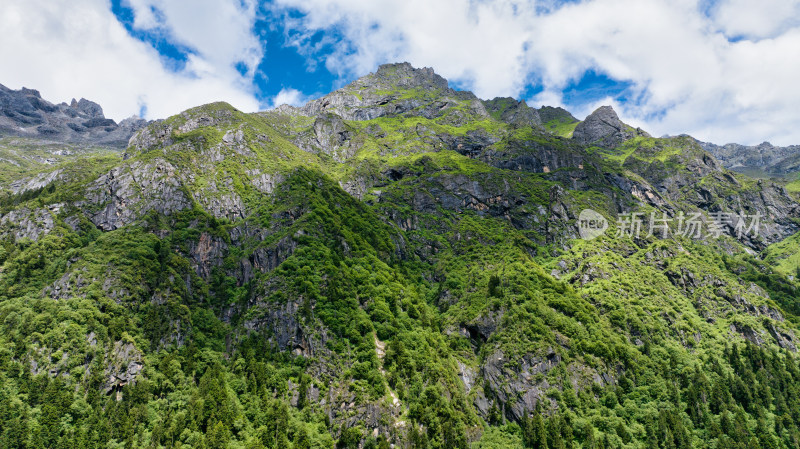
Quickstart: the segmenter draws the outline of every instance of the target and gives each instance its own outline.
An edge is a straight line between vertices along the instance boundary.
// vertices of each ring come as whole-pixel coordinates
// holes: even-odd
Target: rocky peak
[[[542,120],[537,110],[528,106],[524,100],[518,101],[513,98],[507,97],[498,97],[491,100],[482,101],[488,113],[496,119],[513,125],[522,126],[527,126],[542,125]]]
[[[399,88],[416,88],[448,90],[448,83],[446,79],[435,73],[433,69],[428,67],[420,68],[415,68],[407,61],[402,63],[384,64],[379,66],[377,70],[373,75],[365,78],[374,78],[381,84],[388,83]]]
[[[783,176],[795,172],[800,164],[800,146],[794,145],[785,147],[775,146],[769,142],[765,142],[752,146],[730,143],[721,146],[711,143],[698,141],[701,147],[713,155],[727,168],[736,170],[759,169],[770,176]]]
[[[88,100],[82,97],[77,103],[76,109],[93,118],[105,118],[102,107],[98,104],[94,102]]]
[[[22,87],[20,91],[23,95],[36,97],[37,98],[41,98],[40,92],[38,90],[25,88],[26,87]]]
[[[147,123],[141,119],[128,119],[122,127],[113,120],[105,118],[102,107],[98,104],[84,98],[78,100],[72,99],[70,104],[62,103],[56,105],[43,99],[37,90],[24,88],[15,91],[0,84],[0,134],[13,135],[74,143],[80,143],[118,147],[125,147],[132,134]]]
[[[375,73],[371,73],[356,80],[350,84],[323,97],[312,101],[301,108],[289,111],[286,107],[277,109],[281,113],[299,114],[313,117],[323,113],[334,113],[346,120],[370,120],[381,116],[413,115],[434,118],[452,112],[454,108],[463,109],[470,116],[489,117],[481,101],[470,92],[453,90],[448,87],[447,80],[437,74],[430,68],[415,68],[407,62],[381,65]]]
[[[560,107],[543,106],[537,111],[543,123],[546,123],[555,120],[561,120],[570,123],[579,122],[570,112],[565,109]]]
[[[638,136],[650,137],[646,132],[638,128],[634,128],[622,122],[619,118],[617,114],[611,106],[602,106],[597,109],[575,128],[573,138],[582,144],[587,145],[595,145],[606,148],[614,148],[623,142]]]

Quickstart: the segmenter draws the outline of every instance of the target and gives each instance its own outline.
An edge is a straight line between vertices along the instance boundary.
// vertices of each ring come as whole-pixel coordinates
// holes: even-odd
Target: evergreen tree
[[[529,438],[530,444],[528,447],[532,449],[548,449],[547,432],[544,422],[540,413],[536,412],[531,419],[531,433]]]
[[[565,449],[566,447],[563,440],[563,431],[562,420],[558,416],[554,416],[547,420],[547,445],[549,449]]]

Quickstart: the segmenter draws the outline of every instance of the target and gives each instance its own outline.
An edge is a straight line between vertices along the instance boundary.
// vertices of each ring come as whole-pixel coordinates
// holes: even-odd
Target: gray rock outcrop
[[[506,123],[518,126],[534,126],[542,124],[542,120],[537,110],[528,106],[525,101],[518,101],[509,97],[499,97],[491,100],[485,101],[483,103],[487,111],[492,116]]]
[[[311,101],[301,108],[283,107],[278,109],[282,113],[298,114],[312,117],[327,112],[332,112],[347,120],[369,120],[384,116],[411,115],[435,118],[465,106],[466,113],[488,118],[488,114],[482,102],[471,92],[451,90],[446,80],[437,74],[430,68],[414,68],[408,63],[382,64],[376,72],[365,76],[344,87],[321,98]]]
[[[584,145],[594,145],[606,148],[613,148],[625,141],[641,135],[649,138],[649,134],[639,128],[635,129],[621,121],[615,111],[611,106],[602,106],[591,114],[575,128],[573,135],[573,139]]]
[[[775,146],[768,142],[750,146],[733,143],[729,143],[721,146],[711,143],[698,141],[702,148],[712,154],[727,168],[749,174],[754,174],[759,171],[768,176],[780,176],[800,172],[800,145],[794,145],[783,147]]]
[[[70,104],[62,103],[55,105],[43,99],[37,90],[23,88],[19,90],[12,90],[0,84],[0,134],[39,138],[54,141],[97,145],[124,148],[133,133],[147,125],[147,121],[137,117],[128,118],[117,124],[114,120],[105,118],[102,107],[96,103],[85,99],[72,100]]]

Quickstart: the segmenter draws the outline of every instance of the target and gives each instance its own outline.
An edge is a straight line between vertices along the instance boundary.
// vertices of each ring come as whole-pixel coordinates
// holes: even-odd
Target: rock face
[[[117,340],[109,354],[105,371],[105,375],[107,379],[103,386],[103,392],[109,393],[115,390],[118,392],[126,385],[135,382],[138,375],[141,371],[143,367],[142,354],[132,343],[125,343]]]
[[[329,155],[336,161],[341,163],[353,156],[355,152],[356,148],[352,143],[350,138],[351,132],[341,117],[332,113],[324,113],[317,116],[313,125],[314,145],[317,147],[325,154]],[[299,145],[302,149],[304,142],[300,141]]]
[[[572,138],[585,145],[596,145],[605,148],[613,148],[625,141],[638,136],[650,137],[646,132],[640,129],[635,129],[623,123],[619,118],[614,110],[611,106],[602,106],[596,110],[575,128]]]
[[[0,227],[4,227],[4,231],[0,231],[0,236],[7,237],[11,235],[18,240],[25,238],[35,241],[40,237],[47,234],[53,229],[55,218],[63,206],[63,204],[53,204],[46,207],[33,210],[23,208],[9,212],[0,218]]]
[[[722,232],[738,239],[747,246],[758,251],[762,250],[768,245],[782,240],[800,230],[795,218],[800,214],[800,206],[782,186],[766,180],[758,180],[754,186],[748,186],[732,173],[724,169],[716,159],[704,151],[694,139],[684,136],[669,138],[671,144],[680,147],[681,151],[670,158],[670,162],[681,169],[671,169],[659,159],[643,160],[629,157],[624,164],[625,168],[641,176],[646,183],[638,182],[627,177],[607,175],[610,180],[621,189],[628,192],[641,201],[666,212],[673,213],[670,204],[689,204],[716,217]],[[738,235],[737,226],[749,226],[755,216],[759,216],[757,233]],[[698,185],[698,179],[704,179],[703,185]],[[742,214],[746,219],[740,223]],[[638,151],[648,151],[639,147]],[[665,145],[666,139],[659,145]]]
[[[548,348],[540,354],[529,354],[511,364],[502,351],[496,350],[487,357],[479,372],[484,381],[483,395],[475,395],[475,407],[486,416],[488,401],[484,398],[490,395],[498,406],[503,408],[505,417],[510,420],[520,421],[526,413],[536,410],[538,402],[544,401],[548,408],[554,401],[547,397],[547,391],[555,386],[546,379],[547,373],[563,363],[562,357],[552,348]],[[567,381],[577,391],[587,388],[594,384],[600,385],[613,384],[615,379],[607,373],[600,373],[582,364],[571,364],[563,369],[567,373]]]
[[[484,101],[483,103],[487,111],[494,117],[504,122],[518,126],[533,126],[542,124],[542,120],[537,110],[528,106],[524,101],[518,101],[512,98],[507,97],[503,98],[499,97],[492,100]]]
[[[570,123],[578,122],[578,120],[568,111],[560,107],[542,106],[537,112],[540,117],[542,122],[545,123],[555,120],[559,120]]]
[[[761,170],[768,176],[782,176],[800,171],[800,145],[794,145],[786,147],[779,147],[767,142],[752,146],[748,146],[732,143],[720,146],[712,143],[698,141],[702,148],[712,154],[727,168],[739,171],[750,171],[754,169]]]
[[[467,113],[483,117],[489,117],[482,102],[470,92],[452,90],[448,86],[447,80],[438,75],[430,68],[414,68],[408,63],[381,65],[376,72],[360,78],[349,85],[319,99],[310,102],[301,108],[281,107],[281,111],[313,117],[326,112],[334,113],[346,120],[369,120],[380,117],[405,114],[432,118],[441,116],[450,109],[466,105]]]
[[[34,137],[63,142],[91,144],[124,148],[133,134],[147,124],[145,120],[135,117],[129,118],[118,124],[113,120],[105,118],[101,105],[82,98],[77,102],[74,98],[69,105],[65,103],[55,105],[43,99],[38,91],[25,88],[15,91],[0,84],[0,134]]]
[[[182,190],[180,182],[176,175],[176,168],[164,159],[145,164],[137,162],[126,168],[116,168],[97,179],[87,190],[87,214],[97,227],[106,231],[113,230],[132,223],[151,210],[168,215],[175,211],[191,208],[191,203]]]

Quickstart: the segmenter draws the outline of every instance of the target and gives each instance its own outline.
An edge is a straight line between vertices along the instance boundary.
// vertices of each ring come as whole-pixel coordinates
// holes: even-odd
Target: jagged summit
[[[81,112],[91,117],[105,118],[102,107],[98,104],[89,100],[82,98],[78,101],[73,98],[71,102],[70,107],[76,109]]]
[[[408,62],[380,65],[376,71],[364,76],[344,87],[318,99],[312,101],[300,108],[279,108],[279,111],[311,116],[326,112],[333,112],[347,120],[369,120],[385,116],[406,115],[433,118],[455,112],[457,121],[463,115],[487,118],[488,114],[479,99],[470,92],[452,90],[448,85],[447,80],[437,74],[430,68],[414,68]]]
[[[375,118],[402,115],[429,118],[447,117],[454,123],[462,123],[466,120],[491,118],[516,126],[542,126],[548,123],[552,126],[566,125],[570,132],[577,120],[568,112],[561,108],[544,107],[540,109],[529,107],[526,102],[507,97],[499,97],[489,100],[481,100],[471,92],[452,89],[445,78],[439,75],[431,68],[416,68],[407,62],[380,65],[375,72],[364,76],[344,87],[298,108],[284,105],[275,110],[280,113],[313,117],[325,113],[334,113],[346,120],[370,120]]]
[[[510,97],[498,97],[483,102],[486,109],[493,117],[499,120],[513,125],[522,126],[534,126],[542,124],[542,119],[538,111],[534,108],[529,107],[524,100],[520,101]]]
[[[579,122],[579,120],[573,116],[570,112],[565,109],[560,107],[542,106],[538,111],[541,118],[544,123],[549,122],[555,120],[562,120],[566,122],[573,123]]]
[[[356,80],[344,87],[300,107],[282,105],[274,109],[276,113],[312,117],[332,112],[345,120],[363,121],[381,117],[404,116],[416,116],[431,119],[444,117],[445,123],[461,124],[474,119],[482,120],[492,118],[516,127],[543,127],[555,135],[569,138],[578,120],[563,108],[544,106],[540,109],[530,107],[525,101],[507,97],[499,97],[488,100],[481,100],[471,92],[452,89],[445,78],[436,73],[432,68],[416,68],[407,62],[380,65],[377,70]]]
[[[408,62],[401,63],[393,63],[380,65],[375,73],[360,79],[360,81],[373,81],[377,80],[378,84],[388,83],[397,87],[414,88],[420,88],[434,90],[449,90],[448,82],[446,79],[435,73],[434,69],[429,67],[415,68]]]
[[[575,128],[572,138],[585,145],[594,145],[606,148],[613,148],[625,141],[626,141],[638,136],[644,136],[649,137],[650,135],[639,128],[635,128],[622,122],[619,118],[617,114],[611,106],[602,106],[597,109]]]
[[[744,171],[753,174],[761,173],[768,176],[785,176],[800,170],[800,146],[794,145],[785,147],[775,146],[767,142],[752,146],[730,143],[721,146],[711,143],[698,141],[704,150],[712,154],[726,166],[732,169]]]
[[[23,88],[14,91],[0,84],[0,134],[5,134],[41,138],[57,141],[125,147],[134,132],[146,125],[146,121],[139,118],[129,118],[118,124],[113,120],[105,118],[102,107],[98,104],[84,98],[78,100],[72,99],[71,104],[63,103],[55,105],[43,99],[38,90]]]

